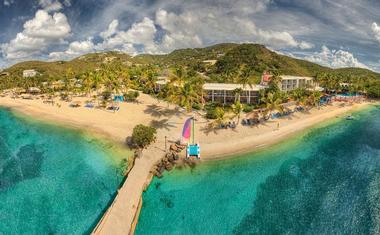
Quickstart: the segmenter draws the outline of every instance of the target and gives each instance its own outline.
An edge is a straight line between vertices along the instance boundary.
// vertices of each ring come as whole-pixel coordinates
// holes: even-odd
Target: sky
[[[344,67],[361,67],[380,72],[380,0],[374,0],[204,0],[30,0],[0,0],[0,68],[4,68],[21,61],[30,60],[43,60],[50,61],[71,59],[87,53],[114,50],[125,52],[132,55],[143,53],[161,54],[170,52],[175,49],[201,47],[227,42],[244,43],[260,43],[277,52],[335,68]]]

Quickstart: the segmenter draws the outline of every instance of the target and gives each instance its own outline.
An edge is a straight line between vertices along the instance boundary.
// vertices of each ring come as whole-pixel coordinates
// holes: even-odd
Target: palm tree
[[[298,88],[294,90],[291,93],[291,97],[292,97],[295,102],[296,100],[297,105],[303,105],[305,103],[306,95],[306,90],[302,88]]]
[[[73,80],[75,79],[75,75],[72,69],[70,67],[66,72],[66,74],[63,81],[64,81],[64,90],[65,94],[64,96],[71,99],[70,95],[74,90],[74,84]]]
[[[94,76],[92,72],[88,72],[83,74],[82,74],[81,78],[82,82],[82,89],[84,92],[86,96],[90,95],[91,93],[93,82],[93,78]]]
[[[185,82],[187,73],[185,69],[182,67],[177,67],[172,70],[172,71],[169,75],[169,77],[170,83],[175,84],[177,86],[182,86]]]
[[[273,93],[279,92],[280,91],[279,84],[280,84],[282,79],[278,71],[277,70],[273,70],[272,72],[271,70],[271,76],[268,86],[269,84],[269,86],[268,90]]]
[[[237,126],[239,124],[242,111],[243,111],[243,105],[239,102],[241,101],[238,101],[234,103],[231,107],[234,114],[235,115],[233,116],[238,118],[237,122]]]
[[[262,97],[261,100],[265,105],[266,110],[265,111],[267,112],[268,116],[272,116],[271,115],[274,110],[279,110],[277,111],[283,112],[283,107],[281,104],[282,102],[280,98],[275,96],[273,93],[269,92],[266,96]]]
[[[319,108],[320,100],[320,99],[322,95],[323,94],[319,91],[313,91],[309,96],[307,99],[307,103],[311,106],[315,106]]]
[[[226,118],[225,114],[225,110],[221,107],[216,107],[214,111],[215,115],[215,119],[214,121],[210,123],[210,127],[214,128],[220,126],[222,125],[220,124],[223,124]]]
[[[93,73],[94,77],[93,75],[92,82],[92,88],[95,90],[96,94],[95,93],[94,98],[97,100],[98,104],[99,107],[99,94],[101,93],[99,93],[102,86],[102,78],[100,72],[101,71],[95,71],[95,73]]]
[[[172,97],[177,104],[183,107],[185,107],[188,112],[190,112],[191,111],[194,104],[203,103],[204,103],[203,95],[203,91],[202,84],[196,83],[191,81],[187,81],[184,85],[179,87],[177,85],[177,92],[175,92],[175,96]]]
[[[240,103],[240,97],[243,91],[243,89],[241,88],[237,88],[233,90],[233,93],[235,97],[235,103],[239,101]]]
[[[127,92],[129,87],[131,83],[131,79],[129,78],[131,78],[129,69],[125,68],[121,70],[119,76],[120,78],[123,91],[123,93],[126,93]]]
[[[238,78],[237,76],[238,83],[243,85],[243,90],[248,84],[251,88],[253,83],[252,77],[252,73],[250,67],[249,67],[245,64],[244,64],[240,66],[238,73]]]

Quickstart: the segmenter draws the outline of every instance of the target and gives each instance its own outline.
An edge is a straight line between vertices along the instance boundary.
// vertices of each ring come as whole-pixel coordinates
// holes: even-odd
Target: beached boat
[[[187,143],[186,156],[186,158],[195,157],[199,159],[200,159],[200,147],[199,143],[195,143],[194,139],[195,127],[195,122],[194,117],[192,117],[187,119],[184,125],[182,133],[182,141],[183,143]]]

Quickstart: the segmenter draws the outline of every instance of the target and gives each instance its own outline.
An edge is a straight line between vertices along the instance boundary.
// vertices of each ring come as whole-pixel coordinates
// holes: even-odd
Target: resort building
[[[236,98],[240,99],[239,101],[244,104],[257,104],[259,100],[259,95],[260,91],[266,88],[268,86],[258,85],[247,85],[245,86],[241,84],[214,83],[213,83],[204,83],[203,88],[205,94],[204,99],[208,102],[214,102],[224,104],[230,104],[234,103]],[[156,82],[155,91],[158,92],[170,81],[167,77],[159,77]]]
[[[314,85],[313,78],[311,77],[290,76],[289,76],[280,76],[281,78],[281,82],[280,89],[283,91],[291,91],[298,88],[305,88],[310,87]]]
[[[23,77],[26,78],[31,77],[35,77],[37,75],[37,71],[33,69],[29,70],[24,70],[23,73]]]
[[[280,84],[278,84],[280,89],[283,91],[291,91],[298,88],[305,88],[312,87],[316,85],[318,85],[314,83],[314,78],[310,77],[295,76],[283,75],[279,77],[281,78],[281,80]],[[271,79],[272,75],[268,74],[269,73],[264,72],[261,79],[261,85],[268,85]]]
[[[240,84],[213,83],[206,83],[202,86],[205,92],[205,100],[209,102],[215,102],[225,104],[230,104],[235,102],[235,99],[240,97],[240,102],[244,104],[257,104],[259,101],[259,96],[260,90],[266,89],[266,86],[258,85],[254,85],[250,86],[248,85],[244,86]]]

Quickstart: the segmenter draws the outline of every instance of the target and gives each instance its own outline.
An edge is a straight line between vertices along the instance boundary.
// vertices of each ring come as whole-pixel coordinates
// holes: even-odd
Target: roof
[[[266,86],[258,85],[251,85],[253,86],[247,85],[245,87],[241,84],[237,84],[221,83],[206,83],[203,85],[203,89],[206,90],[229,90],[231,91],[237,89],[241,89],[247,91],[258,91],[266,88]]]
[[[166,80],[159,80],[155,82],[156,84],[161,85],[165,85],[169,82]]]
[[[217,63],[217,60],[205,60],[201,62],[206,63],[213,65]]]
[[[282,80],[295,80],[295,79],[299,80],[303,79],[308,80],[313,80],[313,77],[306,77],[300,76],[296,76],[282,75],[284,76],[280,76]]]
[[[28,92],[37,93],[41,92],[41,90],[39,88],[35,87],[30,87],[28,90]]]

